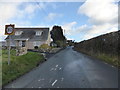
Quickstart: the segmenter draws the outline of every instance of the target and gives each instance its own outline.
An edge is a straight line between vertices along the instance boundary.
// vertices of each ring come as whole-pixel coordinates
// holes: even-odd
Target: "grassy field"
[[[20,56],[16,56],[16,54],[15,50],[11,50],[11,62],[9,66],[7,62],[8,59],[7,50],[2,50],[2,85],[4,85],[15,79],[20,76],[29,71],[35,67],[36,67],[37,64],[44,61],[44,57],[40,54],[36,52],[28,52],[27,54]]]

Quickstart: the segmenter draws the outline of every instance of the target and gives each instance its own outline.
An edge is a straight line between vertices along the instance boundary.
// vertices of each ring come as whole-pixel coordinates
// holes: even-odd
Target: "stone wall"
[[[27,54],[27,48],[25,47],[19,47],[18,49],[17,47],[16,54],[17,56],[21,56],[22,55]]]

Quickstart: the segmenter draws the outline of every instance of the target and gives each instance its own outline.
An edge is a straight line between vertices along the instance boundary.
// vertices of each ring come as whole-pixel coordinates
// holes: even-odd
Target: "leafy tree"
[[[66,42],[66,38],[63,34],[63,28],[62,30],[61,26],[53,26],[53,27],[50,33],[51,35],[51,39],[52,37],[54,44],[55,42],[58,46],[62,47],[60,46],[63,46],[63,44],[67,43]],[[62,42],[62,45],[61,44]]]

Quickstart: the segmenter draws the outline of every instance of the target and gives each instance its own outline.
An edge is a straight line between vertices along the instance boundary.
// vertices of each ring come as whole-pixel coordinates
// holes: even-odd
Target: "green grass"
[[[36,52],[28,52],[27,54],[20,56],[16,56],[16,54],[15,50],[11,50],[11,61],[9,66],[7,62],[8,59],[7,50],[2,50],[2,85],[4,85],[11,81],[12,80],[13,80],[20,76],[29,71],[35,67],[36,67],[37,64],[44,61],[44,57],[40,54]]]
[[[109,55],[105,54],[101,53],[103,54],[100,54],[96,55],[96,57],[106,62],[115,66],[119,67],[120,64],[118,63],[120,63],[118,59],[118,56]]]
[[[120,67],[120,59],[119,61],[120,56],[118,55],[111,55],[103,53],[96,53],[89,51],[85,51],[81,50],[83,51],[80,50],[78,51],[88,55],[99,59],[105,62],[115,66],[116,67]]]

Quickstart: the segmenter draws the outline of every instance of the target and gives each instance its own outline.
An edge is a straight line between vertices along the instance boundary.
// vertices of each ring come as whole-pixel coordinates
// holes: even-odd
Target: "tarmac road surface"
[[[22,76],[21,77],[5,86],[5,88],[117,88],[118,86],[118,69],[114,67],[113,66],[99,60],[97,60],[86,55],[75,51],[70,47],[69,47],[65,49],[56,54],[51,57],[45,62],[39,66],[28,73]]]

